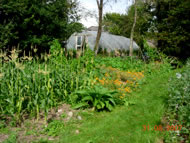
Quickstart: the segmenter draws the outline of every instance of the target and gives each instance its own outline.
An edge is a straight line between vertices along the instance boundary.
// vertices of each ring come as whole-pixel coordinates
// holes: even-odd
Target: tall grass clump
[[[70,94],[76,90],[82,89],[86,87],[91,85],[91,79],[93,79],[93,75],[94,59],[93,52],[88,49],[85,53],[83,57],[79,57],[78,59],[67,59],[64,55],[64,51],[56,39],[52,44],[50,54],[45,54],[41,56],[43,59],[29,57],[25,56],[24,58],[18,58],[18,53],[15,49],[11,53],[11,59],[5,62],[1,60],[0,75],[0,118],[3,120],[11,119],[17,122],[14,122],[20,124],[22,120],[30,115],[31,116],[35,116],[37,120],[40,118],[40,113],[43,113],[45,121],[47,121],[48,112],[51,108],[56,107],[63,102],[71,102],[70,98]],[[2,54],[6,59],[6,54],[1,53]]]

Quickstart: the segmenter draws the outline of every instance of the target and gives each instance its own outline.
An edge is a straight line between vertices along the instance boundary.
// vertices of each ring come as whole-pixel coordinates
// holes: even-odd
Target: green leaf
[[[101,109],[101,105],[99,103],[96,107],[98,110]]]
[[[82,102],[72,107],[74,109],[79,109],[80,108],[89,106],[90,105],[84,102]]]
[[[104,102],[100,101],[99,102],[103,109],[105,106]]]
[[[108,104],[107,109],[110,111],[112,111],[113,108],[111,104]]]
[[[128,103],[131,105],[135,105],[137,103],[134,101],[129,101]]]
[[[88,95],[88,91],[86,90],[79,90],[81,91],[76,91],[75,94],[86,95]]]
[[[110,103],[108,102],[110,101],[105,101],[106,107],[108,107]]]
[[[96,97],[93,103],[93,106],[96,107],[98,103],[98,99],[97,101]]]
[[[86,96],[81,100],[84,101],[93,101],[93,98],[90,96]]]
[[[115,107],[116,105],[115,101],[111,98],[108,98],[109,102],[110,101]]]
[[[129,104],[129,102],[127,100],[124,105],[127,107]]]

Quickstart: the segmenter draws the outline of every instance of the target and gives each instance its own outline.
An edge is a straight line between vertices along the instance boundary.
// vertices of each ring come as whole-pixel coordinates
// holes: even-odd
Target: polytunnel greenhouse
[[[99,49],[108,51],[109,52],[117,50],[122,51],[129,51],[130,41],[130,39],[122,36],[113,35],[106,32],[102,32],[102,33],[99,45]],[[74,33],[68,40],[66,48],[69,50],[70,49],[80,49],[82,47],[83,43],[85,43],[89,45],[90,49],[94,50],[96,40],[97,32],[98,31],[84,31],[80,33]],[[138,51],[139,47],[138,46],[134,41],[133,44],[133,49],[134,51]]]

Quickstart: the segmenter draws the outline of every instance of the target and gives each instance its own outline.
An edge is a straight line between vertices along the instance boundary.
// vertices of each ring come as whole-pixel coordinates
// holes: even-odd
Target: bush
[[[1,16],[0,25],[0,29],[1,33],[0,38],[0,49],[9,50],[9,47],[15,46],[19,45],[20,50],[28,52],[31,46],[36,46],[38,49],[38,53],[44,52],[49,49],[49,42],[56,38],[62,41],[68,39],[69,36],[75,32],[78,32],[84,28],[81,23],[77,22],[79,14],[77,12],[79,8],[79,5],[77,1],[60,0],[52,1],[47,1],[25,0],[21,1],[9,0],[0,0],[0,18]]]
[[[149,46],[146,40],[143,41],[144,55],[143,56],[145,57],[142,57],[146,60],[151,61],[157,61],[155,60],[160,61],[162,58],[161,52],[160,54],[157,50],[158,49]]]
[[[173,135],[177,137],[176,141],[183,140],[190,140],[190,99],[190,61],[188,61],[186,66],[182,73],[176,73],[176,77],[172,78],[170,82],[169,94],[168,103],[168,111],[170,119],[174,124],[182,125],[182,129],[180,132],[180,137],[183,137],[180,139],[177,135],[177,133],[173,133],[175,134]]]

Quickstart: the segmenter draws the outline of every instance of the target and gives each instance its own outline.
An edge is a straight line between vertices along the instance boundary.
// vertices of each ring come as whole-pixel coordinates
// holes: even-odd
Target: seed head
[[[48,75],[49,73],[49,71],[40,70],[40,68],[38,72],[40,74]]]
[[[18,57],[18,52],[17,54],[16,50],[12,50],[11,53],[11,60],[16,61],[16,60]]]
[[[34,53],[36,53],[38,49],[35,47],[34,49]]]
[[[2,73],[0,73],[0,79],[3,78],[4,74]]]
[[[0,58],[5,57],[6,57],[6,53],[0,53]]]
[[[23,67],[25,66],[19,63],[15,62],[16,68],[22,70],[24,70],[25,67]]]

